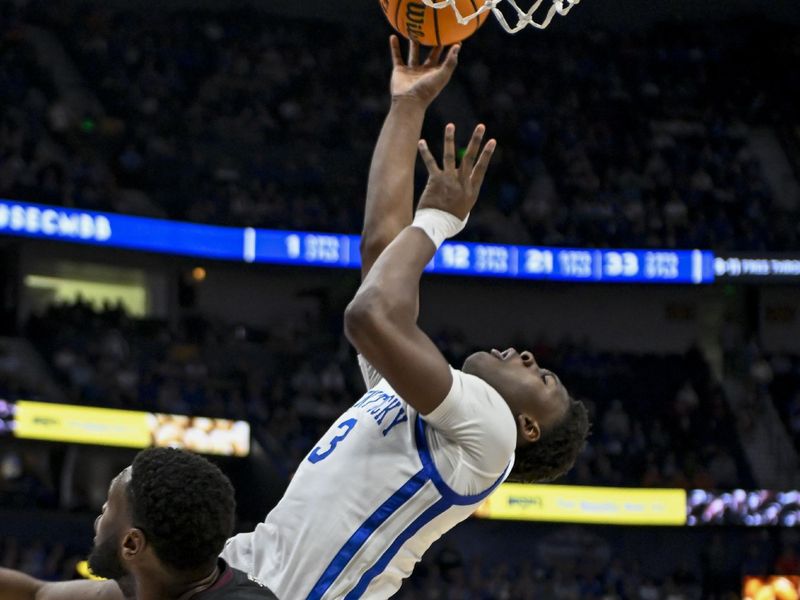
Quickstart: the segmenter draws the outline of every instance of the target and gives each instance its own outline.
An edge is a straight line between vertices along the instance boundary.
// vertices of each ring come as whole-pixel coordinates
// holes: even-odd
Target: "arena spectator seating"
[[[358,232],[369,156],[386,106],[387,66],[384,29],[285,19],[248,12],[145,14],[93,6],[76,9],[65,6],[26,10],[25,18],[56,33],[106,110],[103,115],[81,115],[69,126],[59,123],[58,97],[24,104],[37,129],[29,133],[29,148],[47,135],[60,142],[60,158],[34,161],[30,152],[20,158],[38,178],[0,186],[3,195],[96,208],[131,208],[120,200],[126,190],[146,194],[150,201],[132,209],[183,219],[220,224]],[[730,24],[711,32],[671,25],[648,33],[570,34],[563,32],[517,37],[512,45],[489,28],[467,44],[457,78],[467,93],[460,99],[487,123],[502,144],[482,202],[466,235],[474,240],[586,246],[713,248],[719,250],[790,250],[799,244],[796,213],[775,199],[749,141],[752,125],[777,126],[776,110],[789,110],[780,83],[800,37],[775,25]]]
[[[130,319],[119,306],[96,310],[81,300],[74,304],[54,306],[29,320],[26,334],[48,360],[67,391],[68,398],[74,403],[251,420],[256,432],[286,478],[334,419],[364,392],[352,351],[340,335],[340,322],[331,313],[289,322],[267,334],[243,326],[231,327],[192,317],[172,331],[164,322]],[[734,434],[735,427],[722,391],[714,385],[701,353],[693,348],[684,356],[633,355],[594,351],[566,343],[551,345],[531,340],[530,344],[539,361],[559,373],[574,395],[588,402],[594,425],[587,449],[566,481],[580,484],[718,488],[749,487],[753,482]],[[435,339],[452,364],[459,365],[473,348],[459,331],[438,334]]]

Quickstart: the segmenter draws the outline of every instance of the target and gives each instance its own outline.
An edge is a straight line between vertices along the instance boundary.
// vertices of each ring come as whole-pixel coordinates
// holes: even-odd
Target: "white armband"
[[[422,229],[433,242],[438,249],[444,241],[456,235],[463,230],[468,221],[469,215],[462,221],[457,216],[442,210],[431,208],[423,208],[416,211],[412,226]]]

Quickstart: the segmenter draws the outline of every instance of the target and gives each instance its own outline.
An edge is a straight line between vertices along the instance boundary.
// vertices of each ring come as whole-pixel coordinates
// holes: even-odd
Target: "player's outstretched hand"
[[[403,98],[417,101],[426,109],[448,83],[457,65],[460,44],[452,45],[445,58],[442,62],[441,57],[444,51],[444,47],[437,47],[432,50],[424,62],[420,63],[420,45],[415,41],[410,41],[408,61],[404,61],[400,47],[400,40],[395,34],[389,38],[393,65],[393,70],[390,87],[392,98],[397,99]]]
[[[476,202],[493,153],[496,147],[496,140],[490,139],[480,151],[485,129],[484,125],[478,125],[475,129],[460,166],[456,167],[455,132],[455,125],[451,124],[446,125],[445,132],[443,166],[440,168],[424,140],[419,141],[419,151],[429,174],[429,179],[418,204],[418,208],[433,208],[445,211],[456,216],[463,221],[469,214]]]

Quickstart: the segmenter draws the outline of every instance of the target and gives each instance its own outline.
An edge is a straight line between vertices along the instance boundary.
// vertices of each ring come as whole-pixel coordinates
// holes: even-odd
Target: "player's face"
[[[546,429],[557,422],[566,413],[569,403],[569,394],[559,378],[552,372],[539,366],[530,351],[517,352],[513,347],[504,351],[478,352],[468,357],[463,365],[463,371],[479,377],[494,387],[504,398],[515,417],[522,414],[527,415],[536,421],[541,429]]]
[[[125,576],[127,572],[120,557],[120,548],[125,531],[130,528],[128,505],[126,494],[127,486],[130,480],[130,466],[112,480],[109,490],[107,500],[100,515],[96,518],[94,545],[88,560],[89,566],[95,575],[109,579],[118,580]]]

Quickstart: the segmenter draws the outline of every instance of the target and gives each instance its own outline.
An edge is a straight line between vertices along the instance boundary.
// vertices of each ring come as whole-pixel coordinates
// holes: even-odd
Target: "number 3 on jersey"
[[[331,439],[329,443],[329,446],[326,450],[322,451],[320,446],[315,447],[311,452],[308,460],[314,464],[320,462],[326,458],[336,449],[337,445],[347,437],[357,423],[357,419],[352,418],[342,422],[337,426],[342,432]]]

